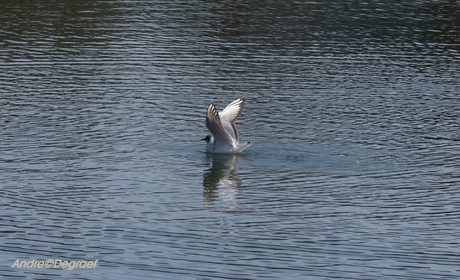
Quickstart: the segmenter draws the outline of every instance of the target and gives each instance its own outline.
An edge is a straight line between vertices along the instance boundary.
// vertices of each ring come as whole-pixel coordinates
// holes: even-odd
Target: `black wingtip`
[[[218,118],[219,118],[219,114],[216,107],[215,107],[213,103],[211,103],[208,107],[208,112],[210,112]]]

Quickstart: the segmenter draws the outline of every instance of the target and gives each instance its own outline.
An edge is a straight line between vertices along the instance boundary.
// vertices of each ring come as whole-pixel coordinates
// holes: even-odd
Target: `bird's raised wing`
[[[228,146],[230,149],[234,147],[235,143],[232,137],[228,132],[223,126],[218,112],[214,105],[210,104],[208,107],[206,118],[206,127],[208,128],[216,142],[215,145],[222,147]]]
[[[222,121],[222,125],[235,140],[237,143],[238,141],[238,133],[236,127],[235,122],[241,114],[245,104],[245,99],[240,98],[227,105],[219,114]]]

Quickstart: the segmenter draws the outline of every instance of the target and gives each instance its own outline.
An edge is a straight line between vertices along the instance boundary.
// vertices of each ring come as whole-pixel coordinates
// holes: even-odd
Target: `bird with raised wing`
[[[239,142],[238,132],[235,125],[235,122],[241,114],[246,101],[242,97],[228,104],[222,111],[218,112],[215,106],[211,103],[208,107],[206,117],[206,126],[209,130],[212,133],[201,140],[206,141],[206,152],[215,153],[240,153],[245,149],[252,145],[252,140],[241,144]]]

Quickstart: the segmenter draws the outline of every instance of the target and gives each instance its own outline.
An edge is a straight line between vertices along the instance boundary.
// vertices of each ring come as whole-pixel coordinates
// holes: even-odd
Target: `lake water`
[[[412,279],[460,279],[460,6],[457,1],[388,1],[338,1],[245,3],[241,2],[97,1],[6,3],[2,5],[0,36],[0,211],[0,275],[2,279]],[[212,102],[220,109],[241,96],[248,102],[237,124],[242,141],[254,141],[254,145],[238,156],[206,155],[202,138],[208,134],[204,121],[207,105]],[[98,261],[96,268],[40,268],[14,267],[15,261],[47,260]]]

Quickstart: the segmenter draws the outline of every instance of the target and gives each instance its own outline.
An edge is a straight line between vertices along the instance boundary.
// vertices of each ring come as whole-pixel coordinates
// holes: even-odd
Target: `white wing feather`
[[[236,146],[233,138],[223,126],[218,112],[214,105],[210,104],[208,107],[206,118],[206,125],[213,137],[215,142],[214,144],[215,146],[219,145],[219,147],[224,148],[232,149]]]
[[[238,136],[238,132],[236,128],[235,122],[241,114],[245,104],[245,100],[241,98],[238,99],[232,102],[222,110],[219,114],[221,120],[221,124],[234,140],[236,145],[237,145],[239,141]]]

